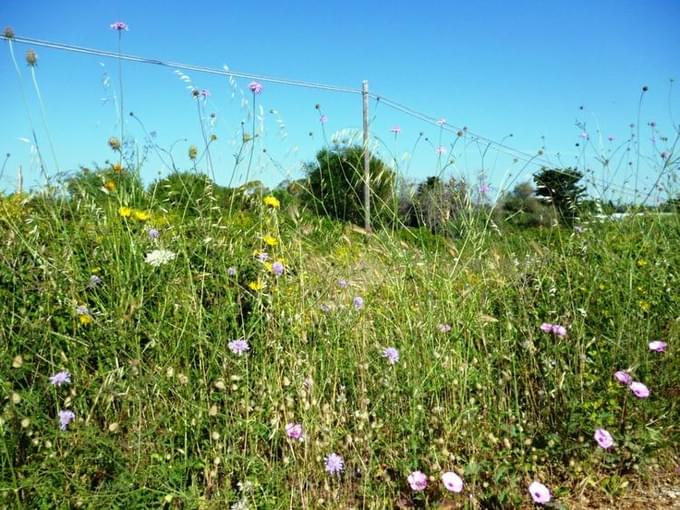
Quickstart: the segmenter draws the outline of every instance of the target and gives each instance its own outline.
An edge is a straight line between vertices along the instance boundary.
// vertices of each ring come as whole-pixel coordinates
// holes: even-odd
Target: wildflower
[[[263,237],[263,240],[267,245],[272,247],[278,245],[278,240],[274,237],[268,234]]]
[[[561,337],[565,337],[567,333],[566,329],[564,326],[558,325],[553,325],[552,332],[555,335]]]
[[[490,185],[486,183],[482,183],[479,187],[479,193],[481,194],[485,194],[489,193],[491,189]]]
[[[128,25],[122,21],[118,21],[113,23],[110,25],[110,28],[119,32],[124,31],[128,31]]]
[[[60,386],[64,384],[71,384],[71,376],[69,372],[64,370],[59,372],[55,374],[49,378],[51,384],[56,386]]]
[[[319,117],[319,120],[322,125],[323,124],[327,123],[328,119],[327,115],[323,114]]]
[[[658,352],[658,353],[665,352],[667,347],[667,343],[662,341],[653,341],[648,344],[651,351]]]
[[[452,327],[450,324],[446,323],[439,323],[437,327],[440,332],[442,333],[446,333],[451,331]]]
[[[195,145],[191,145],[188,150],[188,153],[189,159],[194,160],[195,160],[198,154],[198,150],[196,146]]]
[[[335,453],[331,453],[325,457],[325,470],[332,475],[341,473],[344,469],[344,461],[343,457]]]
[[[589,136],[587,132],[583,131],[582,133],[581,131],[580,137],[585,140],[588,140],[589,138]]]
[[[246,340],[242,338],[235,340],[228,343],[229,349],[235,354],[240,355],[250,350],[250,346]]]
[[[121,147],[121,143],[119,139],[115,137],[110,137],[108,141],[108,144],[113,151],[120,151]]]
[[[463,482],[462,478],[453,472],[446,472],[441,477],[445,487],[450,491],[458,493],[462,492],[463,486]]]
[[[440,126],[440,127],[445,125],[447,122],[445,118],[441,118],[436,121],[436,124]]]
[[[646,398],[650,395],[650,391],[647,386],[640,382],[634,381],[630,383],[629,387],[636,397],[641,398]]]
[[[133,216],[136,220],[141,221],[148,221],[151,217],[150,213],[149,213],[145,211],[138,210],[134,210],[133,212]]]
[[[118,213],[121,217],[125,218],[129,218],[132,214],[133,210],[129,207],[128,207],[123,206],[118,209]]]
[[[443,146],[438,146],[435,150],[436,154],[441,155],[445,154],[447,152],[445,147]]]
[[[155,267],[168,263],[176,258],[176,254],[171,251],[162,249],[160,250],[154,250],[148,253],[145,258],[145,262]]]
[[[401,130],[402,129],[398,126],[395,126],[391,128],[390,131],[391,132],[396,135],[400,134]]]
[[[330,305],[329,305],[325,303],[321,303],[323,304],[319,305],[320,310],[324,313],[330,313],[331,309]]]
[[[382,351],[382,356],[387,359],[388,363],[392,365],[396,364],[399,360],[400,356],[399,352],[396,348],[392,347],[387,347]]]
[[[259,291],[263,289],[264,287],[263,283],[259,280],[248,283],[248,287],[252,290],[255,291]]]
[[[79,315],[79,322],[83,325],[87,325],[92,323],[94,319],[93,319],[91,315],[87,314],[82,314],[84,315]]]
[[[264,197],[263,202],[266,205],[272,208],[276,209],[280,208],[280,201],[275,197],[271,195]]]
[[[544,332],[548,333],[552,332],[553,325],[549,323],[543,323],[542,325],[541,323],[540,329]]]
[[[149,239],[153,241],[157,240],[160,236],[160,231],[155,228],[151,227],[145,230]]]
[[[33,49],[29,49],[26,53],[25,58],[28,66],[29,66],[33,67],[37,65],[37,55]]]
[[[303,428],[301,424],[297,423],[289,423],[285,425],[285,429],[287,437],[291,439],[301,441],[303,438]]]
[[[115,191],[116,187],[115,182],[111,180],[109,180],[105,182],[103,186],[106,191],[111,192]]]
[[[91,275],[88,282],[88,287],[90,288],[94,288],[101,284],[102,281],[100,277],[96,275]]]
[[[227,275],[231,277],[236,276],[237,272],[236,268],[232,266],[227,269]]]
[[[539,504],[543,504],[548,503],[551,499],[551,494],[548,488],[544,485],[537,481],[533,481],[529,486],[529,491],[534,502]]]
[[[278,277],[282,275],[283,274],[285,269],[283,264],[279,261],[275,261],[272,265],[271,270],[274,275]]]
[[[4,29],[3,34],[6,39],[12,39],[15,37],[15,33],[12,27],[8,26],[7,25]]]
[[[338,286],[343,289],[347,288],[348,284],[347,280],[343,278],[339,278],[337,282]]]
[[[608,449],[613,447],[614,443],[611,434],[607,430],[600,428],[595,430],[594,438],[600,447],[604,449]]]
[[[625,385],[629,385],[633,382],[632,378],[628,372],[624,371],[617,371],[614,375],[615,379],[620,383]]]
[[[256,81],[253,81],[249,84],[248,88],[254,93],[252,94],[258,95],[262,92],[263,88],[262,84]]]
[[[417,491],[421,491],[426,489],[428,483],[427,476],[423,472],[419,471],[413,471],[407,478],[409,484],[412,490]]]
[[[61,430],[66,430],[70,422],[75,418],[75,414],[70,410],[62,410],[57,414],[59,415],[60,427]]]
[[[91,313],[86,305],[78,305],[75,310],[77,315],[88,315]]]
[[[122,173],[124,169],[121,163],[117,162],[115,163],[113,163],[111,168],[113,172],[118,174]]]
[[[263,262],[267,261],[269,257],[268,253],[264,252],[261,252],[256,254],[256,258],[261,262]]]
[[[353,298],[353,305],[356,310],[361,310],[364,306],[364,301],[362,297],[358,296]]]

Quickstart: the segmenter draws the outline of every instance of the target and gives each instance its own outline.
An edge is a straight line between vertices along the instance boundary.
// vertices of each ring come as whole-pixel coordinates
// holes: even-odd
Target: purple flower
[[[325,124],[328,120],[328,119],[327,115],[323,114],[319,117],[319,119],[320,123]]]
[[[640,382],[635,381],[630,383],[629,387],[636,397],[641,398],[641,399],[646,398],[650,395],[650,391],[647,386]]]
[[[235,354],[240,355],[250,350],[250,347],[248,343],[245,339],[241,338],[230,342],[228,344],[229,349]]]
[[[128,31],[128,25],[122,21],[118,21],[113,23],[110,26],[111,29],[119,31]]]
[[[155,228],[149,228],[147,230],[146,229],[147,235],[150,240],[157,240],[160,236],[160,231]]]
[[[66,430],[70,422],[75,418],[75,414],[70,410],[62,410],[57,414],[59,415],[60,427],[61,430]]]
[[[391,128],[390,131],[391,132],[396,135],[400,134],[401,130],[402,129],[398,126],[395,126]]]
[[[230,277],[236,276],[237,271],[235,267],[232,266],[228,268],[227,271],[228,276],[232,276]]]
[[[279,262],[281,261],[277,261],[272,264],[272,271],[274,275],[278,277],[282,275],[283,274],[285,269],[283,263]]]
[[[382,351],[382,356],[387,359],[388,363],[392,365],[396,364],[399,360],[400,356],[399,351],[394,347],[387,347]]]
[[[323,303],[319,305],[320,310],[324,313],[328,313],[332,310],[331,309],[330,305]]]
[[[261,93],[263,89],[263,85],[256,81],[252,81],[248,86],[248,87],[253,93],[253,94],[257,95]]]
[[[658,352],[658,353],[665,352],[667,347],[667,343],[662,341],[653,341],[648,344],[651,351]]]
[[[447,151],[445,147],[443,146],[438,146],[435,150],[436,154],[441,155],[445,154]]]
[[[87,306],[83,305],[80,305],[76,307],[76,314],[79,315],[88,315],[91,313],[90,312]]]
[[[551,494],[548,488],[544,485],[537,481],[533,481],[529,486],[529,491],[532,498],[535,503],[542,504],[548,503],[551,499]]]
[[[259,261],[263,262],[267,261],[269,257],[268,253],[264,252],[262,252],[258,254],[257,253],[256,257]]]
[[[458,493],[462,492],[463,486],[463,481],[460,476],[453,472],[447,472],[442,475],[442,481],[447,490]]]
[[[437,325],[438,330],[442,333],[445,333],[450,332],[452,328],[450,324],[446,323],[441,323]]]
[[[101,284],[102,281],[100,277],[96,275],[91,275],[88,282],[88,287],[90,288],[94,288]]]
[[[553,325],[552,328],[552,333],[557,336],[561,337],[565,337],[567,333],[567,331],[565,327],[560,325]]]
[[[595,430],[594,438],[600,447],[604,449],[608,449],[613,447],[614,443],[611,434],[607,430],[600,428]]]
[[[588,140],[589,138],[589,136],[587,132],[583,131],[582,133],[581,131],[580,137],[585,140]]]
[[[490,192],[491,188],[489,184],[487,183],[482,183],[481,185],[480,183],[479,190],[480,194],[485,194]]]
[[[364,306],[364,301],[362,297],[358,296],[356,297],[354,297],[353,302],[354,308],[357,310],[361,310]]]
[[[542,325],[541,323],[540,329],[544,332],[548,333],[552,332],[553,325],[549,323],[543,323]]]
[[[440,126],[440,127],[445,125],[447,121],[446,120],[445,118],[441,118],[436,121],[436,124]]]
[[[337,282],[338,286],[343,289],[347,288],[348,284],[347,280],[343,278],[339,278]]]
[[[412,490],[417,491],[421,491],[427,489],[428,482],[427,475],[420,471],[414,471],[406,478]]]
[[[614,375],[615,379],[620,383],[625,385],[629,385],[633,382],[632,378],[628,372],[624,371],[617,371]]]
[[[285,425],[285,429],[287,437],[291,439],[301,441],[303,438],[303,428],[301,424],[297,423],[289,423]]]
[[[51,384],[56,386],[60,386],[64,384],[71,384],[71,374],[67,371],[60,371],[54,375],[49,378]]]
[[[325,457],[325,470],[332,475],[341,473],[344,469],[344,461],[343,457],[335,453],[331,453]]]

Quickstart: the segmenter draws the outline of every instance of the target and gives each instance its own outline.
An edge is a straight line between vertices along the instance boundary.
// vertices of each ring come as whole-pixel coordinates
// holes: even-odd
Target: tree
[[[447,183],[437,176],[430,176],[423,182],[419,184],[413,196],[407,224],[418,227],[422,226],[427,227],[434,233],[441,233],[445,231],[452,220],[459,217],[463,211],[468,211],[471,207],[470,193],[464,181],[451,178]]]
[[[560,169],[550,169],[543,167],[540,172],[534,175],[534,181],[537,187],[536,194],[538,197],[542,197],[549,203],[553,205],[561,222],[567,225],[572,225],[576,219],[577,211],[577,207],[586,190],[585,186],[577,185],[584,175],[581,172],[572,168]]]
[[[336,146],[330,149],[325,147],[318,152],[314,161],[306,165],[307,177],[307,199],[318,213],[362,225],[364,221],[364,206],[363,201],[364,185],[363,148],[359,146]],[[372,221],[377,225],[386,223],[394,216],[395,206],[395,173],[379,158],[371,156],[369,165],[371,209]]]
[[[555,221],[555,215],[553,210],[542,203],[536,198],[533,186],[528,182],[524,182],[516,185],[514,189],[510,192],[504,192],[500,199],[499,204],[497,209],[497,213],[503,223],[517,227],[534,227],[549,226]]]

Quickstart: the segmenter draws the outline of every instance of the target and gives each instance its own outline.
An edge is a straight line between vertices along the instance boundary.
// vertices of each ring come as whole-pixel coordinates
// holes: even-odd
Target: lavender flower
[[[110,27],[112,29],[120,32],[121,31],[128,31],[128,25],[122,21],[118,21],[111,24]]]
[[[60,386],[64,384],[71,384],[71,374],[67,371],[60,371],[49,378],[51,384],[56,386]]]
[[[396,348],[392,347],[387,347],[382,351],[382,356],[387,359],[388,363],[392,365],[396,364],[399,360],[400,356],[399,352]]]
[[[604,449],[608,449],[613,447],[614,443],[613,439],[611,435],[607,430],[600,428],[595,430],[594,438],[600,447]]]
[[[620,383],[625,385],[629,385],[633,382],[632,378],[628,372],[624,371],[617,371],[614,375],[615,379]]]
[[[327,303],[323,303],[319,305],[320,310],[324,313],[330,313],[331,309],[330,305],[326,304]]]
[[[78,305],[75,310],[77,315],[88,315],[91,313],[86,305]]]
[[[343,278],[339,278],[337,282],[338,286],[343,289],[347,288],[348,284],[347,280]]]
[[[59,415],[60,427],[61,430],[66,430],[70,422],[75,418],[75,414],[70,410],[62,410],[57,414]]]
[[[643,398],[647,398],[650,394],[650,390],[643,383],[634,381],[630,383],[629,387],[636,397],[643,399]]]
[[[288,438],[299,441],[303,440],[303,433],[304,433],[302,425],[298,423],[287,423],[285,427],[286,434]]]
[[[454,472],[447,472],[442,475],[442,481],[447,490],[453,492],[460,493],[463,489],[464,484],[462,478]]]
[[[648,344],[650,350],[656,352],[660,353],[665,352],[667,347],[667,343],[662,341],[653,341]]]
[[[249,84],[248,88],[254,93],[252,94],[258,95],[262,92],[263,88],[262,84],[256,81],[253,81]]]
[[[437,328],[441,333],[445,333],[450,332],[452,328],[450,324],[446,323],[440,323],[442,324],[438,324]]]
[[[256,257],[259,261],[263,262],[267,261],[269,257],[268,253],[264,252],[262,252],[258,254],[257,253]]]
[[[362,297],[358,296],[353,299],[353,304],[355,309],[357,310],[361,310],[364,306],[364,300]]]
[[[413,471],[407,478],[409,484],[412,490],[417,491],[422,491],[426,489],[428,484],[428,480],[426,475],[420,471]]]
[[[235,354],[240,355],[250,350],[250,347],[248,343],[245,339],[241,338],[230,342],[228,344],[229,349]]]
[[[236,276],[237,272],[236,268],[232,266],[227,269],[227,275],[231,277]]]
[[[154,241],[160,238],[160,233],[158,229],[154,228],[151,227],[146,230],[147,235],[150,240]]]
[[[95,288],[99,285],[100,285],[102,281],[100,277],[96,275],[91,275],[88,281],[88,288]]]
[[[325,470],[332,475],[339,474],[344,470],[344,461],[343,457],[335,453],[331,453],[325,457]]]
[[[272,271],[274,275],[278,277],[282,275],[283,275],[285,269],[283,263],[279,262],[281,261],[277,261],[272,264]]]
[[[529,491],[532,498],[535,503],[542,504],[548,503],[551,499],[551,494],[548,488],[544,485],[537,481],[533,481],[529,486]]]

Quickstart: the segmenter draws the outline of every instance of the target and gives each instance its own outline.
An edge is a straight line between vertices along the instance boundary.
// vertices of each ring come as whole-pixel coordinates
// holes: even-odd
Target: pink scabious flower
[[[604,449],[608,449],[613,447],[614,443],[613,439],[611,435],[607,430],[601,428],[597,428],[594,434],[594,438],[600,447]]]
[[[60,386],[64,384],[71,384],[71,374],[67,371],[60,371],[54,375],[49,378],[51,384],[56,386]]]
[[[459,493],[463,490],[463,486],[464,484],[462,478],[454,472],[447,472],[442,475],[442,481],[447,490],[452,492]]]
[[[440,127],[445,125],[447,122],[445,118],[441,118],[436,121],[436,124],[440,126]]]
[[[552,496],[548,488],[544,485],[537,481],[533,481],[529,486],[529,491],[532,498],[535,503],[540,504],[544,504],[550,502]]]
[[[128,25],[122,21],[118,21],[111,24],[110,27],[112,29],[120,32],[121,31],[128,31]]]
[[[452,327],[450,324],[446,323],[439,323],[437,327],[439,331],[439,332],[444,333],[450,332],[452,328]]]
[[[426,475],[422,472],[418,470],[411,473],[407,478],[407,480],[412,490],[417,491],[422,491],[426,489],[428,484],[428,480]]]
[[[401,130],[400,126],[393,126],[390,130],[390,132],[396,135],[400,134]]]
[[[75,414],[70,410],[62,410],[57,414],[59,415],[60,427],[61,430],[66,430],[71,421],[75,418]]]
[[[286,434],[288,438],[299,441],[302,441],[303,437],[303,428],[301,424],[297,423],[287,423],[285,427]]]
[[[544,332],[548,333],[552,332],[553,325],[549,323],[542,323],[540,327],[540,329]]]
[[[482,183],[479,187],[479,190],[480,194],[484,194],[489,193],[491,189],[490,185],[486,183]]]
[[[667,343],[662,341],[653,341],[648,344],[650,350],[658,353],[665,352],[667,347]]]
[[[361,310],[364,306],[364,299],[359,296],[355,296],[353,300],[353,305],[356,310]]]
[[[632,378],[628,372],[626,371],[619,371],[615,372],[614,377],[618,382],[625,385],[629,385],[633,382]]]
[[[630,383],[629,388],[633,393],[637,397],[641,399],[649,397],[650,391],[645,384],[640,382],[634,381]]]
[[[283,264],[279,261],[275,261],[272,265],[272,273],[276,276],[278,277],[284,274],[285,268]]]
[[[248,86],[248,87],[253,94],[258,95],[262,92],[263,88],[263,85],[256,81],[252,81]]]
[[[557,336],[561,337],[565,337],[567,333],[567,331],[565,327],[560,325],[553,325],[552,332],[554,334]]]
[[[339,278],[337,282],[338,286],[343,289],[347,288],[348,284],[347,280],[343,278]]]
[[[324,124],[327,123],[328,119],[327,115],[323,114],[319,117],[319,118],[320,123]]]
[[[447,151],[445,147],[443,146],[438,146],[435,150],[435,151],[438,155],[442,155],[446,153]]]
[[[385,359],[386,358],[389,364],[394,365],[399,361],[400,357],[399,351],[394,347],[388,347],[383,350],[382,355]]]
[[[336,474],[340,474],[344,469],[344,461],[343,457],[335,453],[331,453],[325,457],[325,470],[332,475]]]
[[[250,347],[248,343],[245,339],[241,338],[230,342],[228,344],[229,349],[235,354],[239,355],[239,356],[246,352],[250,350]]]

